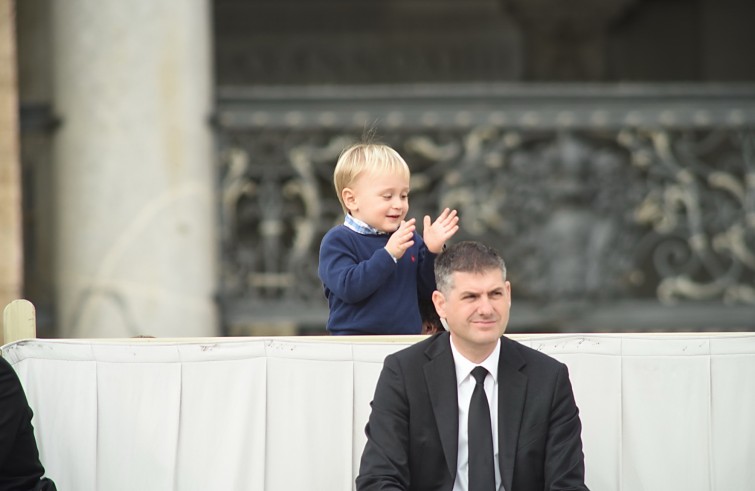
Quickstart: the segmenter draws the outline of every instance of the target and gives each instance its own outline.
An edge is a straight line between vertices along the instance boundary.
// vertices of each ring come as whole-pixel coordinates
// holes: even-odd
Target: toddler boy
[[[424,217],[422,238],[415,231],[415,218],[405,220],[409,208],[410,170],[403,158],[389,146],[376,143],[359,143],[349,147],[340,154],[334,173],[334,184],[340,202],[346,215],[344,223],[331,229],[321,241],[318,273],[324,287],[330,310],[327,328],[332,334],[420,334],[423,329],[418,300],[429,298],[435,289],[433,265],[435,257],[459,228],[457,212],[446,208],[433,223],[428,215]]]

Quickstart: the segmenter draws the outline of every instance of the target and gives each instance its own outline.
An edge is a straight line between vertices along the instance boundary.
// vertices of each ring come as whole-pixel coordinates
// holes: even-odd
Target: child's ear
[[[348,210],[352,212],[354,211],[358,211],[356,200],[356,196],[353,190],[347,187],[343,189],[341,193],[344,204]]]

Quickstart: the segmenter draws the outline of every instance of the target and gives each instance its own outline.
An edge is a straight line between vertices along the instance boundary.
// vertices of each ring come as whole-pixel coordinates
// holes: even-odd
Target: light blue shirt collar
[[[345,216],[344,224],[346,227],[362,235],[386,235],[386,233],[368,225],[364,222],[356,218],[349,214]]]

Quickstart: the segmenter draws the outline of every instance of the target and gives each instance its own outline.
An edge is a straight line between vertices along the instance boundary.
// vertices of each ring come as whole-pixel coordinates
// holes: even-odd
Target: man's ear
[[[444,318],[447,317],[445,307],[445,298],[443,294],[439,291],[435,290],[432,295],[432,300],[435,307],[436,311],[440,318]]]
[[[343,202],[347,209],[351,212],[358,211],[358,207],[356,201],[356,196],[354,192],[351,188],[346,187],[342,190],[341,195]]]

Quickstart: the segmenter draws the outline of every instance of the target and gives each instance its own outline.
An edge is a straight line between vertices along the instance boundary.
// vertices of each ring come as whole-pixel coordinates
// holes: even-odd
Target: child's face
[[[344,201],[352,216],[383,232],[391,233],[397,230],[401,222],[405,218],[409,208],[408,198],[409,190],[409,180],[400,175],[386,174],[364,173],[348,188],[344,189]]]

